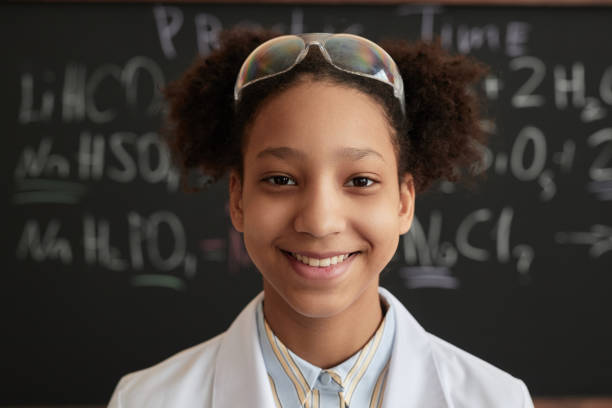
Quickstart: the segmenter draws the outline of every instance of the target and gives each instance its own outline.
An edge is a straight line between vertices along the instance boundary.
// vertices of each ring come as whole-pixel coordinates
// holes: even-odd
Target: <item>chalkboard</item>
[[[394,259],[382,274],[381,284],[399,297],[426,329],[525,380],[534,396],[612,394],[612,329],[610,324],[612,273],[612,33],[612,8],[557,8],[330,5],[115,4],[9,5],[0,8],[0,36],[3,46],[1,116],[3,181],[6,186],[2,283],[2,388],[0,404],[104,404],[122,374],[146,367],[224,330],[247,302],[262,289],[260,279],[228,217],[226,179],[202,194],[181,193],[177,175],[158,133],[163,105],[158,87],[180,75],[197,53],[206,54],[216,47],[218,30],[238,24],[261,25],[286,32],[349,31],[377,40],[386,37],[413,39],[441,36],[444,47],[482,59],[493,68],[481,85],[488,98],[486,127],[491,134],[486,179],[474,190],[444,182],[417,199],[417,216],[411,232],[403,236]]]

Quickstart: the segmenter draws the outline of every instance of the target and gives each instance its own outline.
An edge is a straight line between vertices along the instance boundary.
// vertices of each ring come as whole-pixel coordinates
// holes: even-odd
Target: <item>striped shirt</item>
[[[274,334],[263,317],[262,301],[258,304],[256,314],[259,340],[270,384],[277,408],[295,408],[299,407],[310,408],[373,408],[382,406],[385,384],[392,348],[395,329],[395,319],[393,310],[382,296],[380,296],[387,308],[384,319],[375,333],[364,347],[342,363],[330,369],[321,369],[302,359],[287,348],[283,344]]]

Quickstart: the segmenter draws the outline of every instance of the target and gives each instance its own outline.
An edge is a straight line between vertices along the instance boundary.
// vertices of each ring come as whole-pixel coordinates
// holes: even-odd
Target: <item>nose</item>
[[[294,227],[297,232],[305,233],[317,238],[319,238],[338,233],[344,230],[346,223],[347,209],[343,208],[342,191],[331,182],[317,182],[305,188],[302,197],[300,197],[301,202],[295,215],[294,223]]]

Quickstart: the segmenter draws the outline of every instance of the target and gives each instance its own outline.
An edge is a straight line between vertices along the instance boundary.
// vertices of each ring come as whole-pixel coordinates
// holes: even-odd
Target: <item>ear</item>
[[[229,207],[231,220],[234,227],[238,232],[243,232],[244,226],[244,220],[242,202],[242,184],[240,178],[240,176],[236,170],[231,170],[229,180]]]
[[[408,232],[411,226],[414,215],[415,193],[413,178],[411,174],[405,173],[400,182],[399,209],[399,231],[400,235]]]

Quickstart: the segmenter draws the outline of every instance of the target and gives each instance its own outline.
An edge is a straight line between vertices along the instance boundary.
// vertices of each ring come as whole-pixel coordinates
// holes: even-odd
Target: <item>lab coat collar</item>
[[[428,334],[409,312],[400,301],[384,288],[379,287],[379,293],[392,304],[392,309],[395,313],[396,328],[395,336],[383,402],[383,408],[393,408],[397,407],[410,408],[424,407],[433,408],[444,408],[448,407],[441,382],[434,359]]]
[[[264,361],[258,339],[255,315],[257,303],[264,297],[262,291],[247,305],[224,334],[220,344],[216,360],[212,399],[214,408],[232,408],[244,406],[263,407],[271,407],[275,406]],[[427,333],[404,307],[402,303],[384,288],[379,288],[379,293],[390,302],[395,313],[396,327],[393,349],[385,388],[383,408],[392,408],[400,406],[406,408],[414,408],[426,406],[430,408],[447,408],[442,385],[435,364]]]
[[[266,369],[258,339],[255,315],[256,305],[264,297],[261,291],[243,310],[224,334],[216,358],[212,400],[212,407],[217,408],[258,407],[275,407]]]

